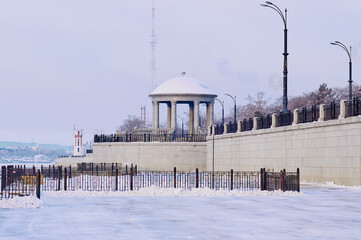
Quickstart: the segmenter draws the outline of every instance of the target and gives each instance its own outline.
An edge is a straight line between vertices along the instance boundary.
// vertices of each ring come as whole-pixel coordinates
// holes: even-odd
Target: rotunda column
[[[159,127],[159,102],[157,101],[153,101],[153,119],[152,123],[153,123],[152,125],[153,129],[158,129]]]
[[[167,128],[170,129],[171,127],[171,104],[169,101],[167,104]]]
[[[199,122],[199,103],[201,102],[197,101],[194,101],[194,134],[198,134]]]
[[[194,130],[193,132],[194,128],[194,107],[193,102],[190,102],[189,105],[189,134],[193,134]]]
[[[208,128],[208,127],[213,125],[214,117],[214,113],[213,115],[214,109],[214,102],[210,102],[208,103],[207,104],[207,130]]]
[[[171,101],[171,128],[174,129],[176,128],[176,121],[177,117],[176,112],[176,106],[177,102],[175,101]]]

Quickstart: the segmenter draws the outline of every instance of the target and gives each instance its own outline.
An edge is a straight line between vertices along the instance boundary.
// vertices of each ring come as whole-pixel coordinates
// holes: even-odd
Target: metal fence
[[[1,179],[0,184],[0,200],[14,197],[15,196],[24,196],[37,195],[40,199],[40,192],[36,191],[40,189],[40,172],[33,174],[33,168],[29,169],[23,168],[23,166],[2,166],[1,170],[0,179]]]
[[[89,166],[79,165],[80,169],[58,167],[52,166],[36,169],[36,175],[33,174],[34,168],[27,168],[12,166],[2,167],[1,176],[1,185],[0,200],[6,198],[10,198],[14,196],[24,196],[35,195],[40,199],[40,190],[45,191],[57,191],[61,190],[68,191],[82,190],[85,191],[126,191],[137,190],[148,187],[153,186],[161,188],[180,188],[184,189],[203,188],[209,188],[217,190],[224,189],[231,190],[235,189],[244,191],[257,189],[266,190],[299,191],[299,170],[292,172],[281,171],[280,173],[274,172],[266,172],[263,168],[259,171],[233,171],[199,172],[197,168],[195,172],[178,172],[175,167],[173,172],[147,171],[138,172],[136,168],[130,167],[129,171],[121,170],[117,168],[110,170],[109,166],[103,165],[102,171],[87,171]]]
[[[277,116],[277,120],[276,125],[277,127],[282,126],[287,126],[292,124],[293,120],[293,112],[289,111],[285,112],[280,112]]]
[[[269,114],[265,116],[262,116],[258,117],[257,122],[257,128],[260,129],[266,129],[271,127],[272,123],[272,118],[270,114]]]
[[[309,108],[302,108],[298,113],[298,122],[300,123],[304,123],[318,121],[319,117],[319,106],[313,106]]]
[[[57,178],[44,176],[42,190],[47,191],[54,191],[61,190],[72,191],[76,190],[93,191],[122,191],[137,190],[152,186],[163,188],[179,188],[186,189],[199,188],[226,189],[231,190],[235,189],[242,190],[252,190],[256,189],[267,190],[299,191],[299,171],[294,173],[289,173],[284,171],[279,173],[271,172],[267,172],[261,169],[259,172],[255,171],[235,171],[199,172],[197,168],[195,172],[178,172],[175,167],[173,172],[147,171],[136,172],[134,168],[130,168],[128,172],[116,170],[112,173],[105,171],[99,172],[95,175],[90,172],[72,172],[70,176],[68,169],[65,168],[58,172],[62,173]]]
[[[165,134],[167,133],[161,134],[149,134],[146,133],[142,134],[123,134],[119,135],[115,134],[107,135],[102,134],[100,135],[94,135],[94,142],[96,143],[107,142],[205,142],[206,140],[206,134]]]
[[[246,119],[243,120],[241,125],[241,129],[242,133],[244,131],[251,131],[253,128],[253,118],[249,118],[248,120]]]
[[[336,102],[331,102],[330,104],[326,104],[324,109],[325,111],[325,120],[328,120],[337,119],[340,113],[340,104]]]
[[[238,125],[237,122],[229,122],[227,125],[227,133],[233,133],[237,132]]]

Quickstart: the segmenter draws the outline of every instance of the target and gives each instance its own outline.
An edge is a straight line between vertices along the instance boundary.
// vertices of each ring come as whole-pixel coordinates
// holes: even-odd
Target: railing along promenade
[[[341,101],[340,103],[332,102],[329,104],[322,104],[318,106],[313,106],[308,108],[296,109],[292,111],[276,113],[247,119],[240,120],[237,122],[231,122],[223,124],[218,124],[210,127],[209,131],[209,135],[216,134],[214,135],[219,135],[228,133],[243,132],[254,130],[293,125],[321,121],[325,121],[346,118],[361,115],[361,98],[356,97],[351,101]]]
[[[124,167],[120,164],[98,163],[81,163],[77,167],[47,166],[48,167],[41,166],[40,169],[9,165],[3,167],[0,175],[1,183],[0,200],[17,196],[24,196],[35,195],[40,199],[40,191],[73,191],[77,190],[90,191],[130,191],[153,186],[161,188],[179,188],[183,189],[204,188],[208,188],[218,190],[240,190],[245,191],[258,189],[271,191],[275,190],[288,191],[300,191],[300,178],[299,169],[295,172],[287,172],[283,170],[276,172],[265,171],[264,167],[258,171],[218,171],[213,172],[207,171],[203,171],[185,172],[179,171],[175,168],[171,171],[138,171],[137,166],[133,167],[133,165]]]
[[[107,135],[103,134],[99,135],[94,135],[94,143],[111,142],[206,142],[207,135],[205,134],[165,134],[167,133],[162,134],[144,133],[145,134],[130,133],[128,134],[113,134]]]

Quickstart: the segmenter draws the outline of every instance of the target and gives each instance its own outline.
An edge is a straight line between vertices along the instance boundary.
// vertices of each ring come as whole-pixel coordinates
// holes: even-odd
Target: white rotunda
[[[177,104],[189,104],[189,134],[199,134],[199,105],[203,103],[207,105],[206,117],[207,115],[206,127],[213,125],[214,99],[218,96],[206,86],[196,79],[186,76],[182,72],[182,76],[173,78],[166,81],[157,87],[149,96],[151,97],[153,105],[153,118],[152,123],[153,129],[159,129],[159,104],[162,103],[167,104],[167,129],[176,129],[177,109]]]

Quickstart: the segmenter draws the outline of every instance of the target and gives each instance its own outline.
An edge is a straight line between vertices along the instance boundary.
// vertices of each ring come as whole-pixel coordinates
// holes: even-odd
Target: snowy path
[[[0,209],[0,239],[132,239],[361,239],[361,188],[346,188],[334,186],[326,186],[322,187],[306,185],[301,187],[304,194],[293,196],[253,196],[231,197],[190,197],[118,196],[55,196],[51,194],[43,194],[43,207],[36,209]]]

